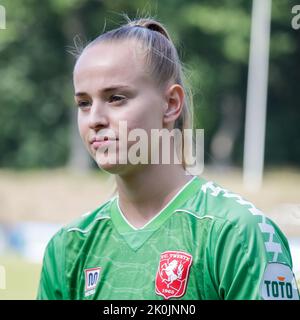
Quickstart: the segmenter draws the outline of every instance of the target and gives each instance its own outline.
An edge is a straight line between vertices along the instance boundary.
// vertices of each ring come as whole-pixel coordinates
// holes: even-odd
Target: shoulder
[[[82,233],[86,233],[93,228],[94,224],[98,221],[103,220],[103,221],[111,219],[110,218],[110,209],[111,203],[115,200],[115,196],[102,204],[99,207],[92,211],[85,213],[81,216],[75,220],[63,227],[63,228],[65,232],[78,231]]]
[[[290,256],[289,251],[288,242],[285,236],[277,225],[250,201],[246,200],[240,195],[234,192],[228,190],[211,181],[203,181],[200,192],[202,200],[202,207],[206,214],[223,221],[222,228],[232,229],[239,237],[241,243],[243,243],[248,249],[251,244],[258,246],[266,253],[267,260],[272,261],[278,261],[283,256]]]
[[[72,233],[76,231],[81,234],[86,234],[90,232],[98,221],[105,221],[110,220],[110,207],[111,203],[115,200],[115,196],[100,205],[99,207],[92,211],[85,213],[78,218],[72,221],[64,226],[52,237],[47,246],[48,248],[54,246],[58,247],[62,245],[65,240],[66,235]]]
[[[247,226],[251,225],[265,230],[268,229],[261,224],[267,223],[267,218],[265,214],[255,206],[252,202],[244,199],[241,195],[224,188],[212,181],[203,180],[199,192],[201,196],[202,204],[201,203],[202,210],[206,211],[206,213],[214,217],[222,219],[233,225],[243,226],[243,225]]]
[[[220,295],[227,299],[294,299],[298,300],[299,295],[292,270],[293,266],[288,241],[278,226],[251,202],[246,200],[241,196],[222,187],[211,181],[203,181],[198,192],[200,214],[208,214],[214,217],[216,221],[210,248],[213,264],[212,270],[215,270],[214,279],[218,283]]]

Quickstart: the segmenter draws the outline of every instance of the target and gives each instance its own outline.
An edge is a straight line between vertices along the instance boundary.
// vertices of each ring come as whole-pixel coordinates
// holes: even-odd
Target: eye
[[[84,109],[91,106],[91,102],[87,100],[79,100],[78,102],[77,100],[77,105],[79,108]]]
[[[126,99],[126,97],[121,95],[111,95],[108,100],[109,103],[118,102],[120,102]]]

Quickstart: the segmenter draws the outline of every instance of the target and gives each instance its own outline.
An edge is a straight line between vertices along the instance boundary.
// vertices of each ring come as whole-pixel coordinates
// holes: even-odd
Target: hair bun
[[[143,27],[153,31],[155,31],[162,34],[164,36],[169,40],[170,40],[170,37],[167,31],[162,24],[153,19],[147,19],[143,18],[145,19],[140,19],[132,21],[127,25],[141,27]]]

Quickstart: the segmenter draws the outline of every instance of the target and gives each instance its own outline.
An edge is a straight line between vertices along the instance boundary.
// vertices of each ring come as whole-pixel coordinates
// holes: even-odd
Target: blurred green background
[[[72,114],[75,108],[73,104],[72,71],[74,59],[67,51],[73,44],[74,37],[78,35],[87,43],[103,31],[119,26],[124,20],[119,13],[127,13],[131,18],[148,13],[156,17],[167,26],[178,48],[182,59],[187,68],[187,74],[194,92],[198,127],[205,128],[206,158],[209,162],[215,160],[211,144],[229,108],[237,126],[234,135],[234,146],[228,161],[241,166],[242,160],[244,119],[248,64],[251,10],[252,0],[225,0],[221,1],[205,0],[124,1],[72,0],[29,0],[25,1],[9,0],[0,2],[6,8],[7,26],[0,34],[0,100],[0,165],[13,168],[50,168],[67,165],[74,160],[76,143],[72,143]],[[266,141],[265,165],[289,165],[298,166],[300,162],[299,102],[300,64],[300,32],[291,28],[292,10],[297,1],[272,0],[272,15]]]
[[[289,237],[300,237],[299,191],[300,173],[299,87],[300,81],[300,30],[294,30],[291,25],[292,16],[291,9],[298,1],[272,0],[272,11],[265,154],[265,173],[263,186],[259,194],[242,193],[241,173],[243,157],[244,131],[252,0],[165,0],[161,1],[123,0],[25,0],[0,0],[6,12],[6,28],[0,32],[0,226],[10,226],[23,221],[43,221],[60,225],[93,208],[110,195],[112,184],[108,176],[96,170],[81,143],[76,126],[76,108],[73,102],[72,71],[75,60],[69,52],[74,45],[74,40],[78,35],[85,44],[104,31],[117,27],[125,21],[121,13],[126,13],[131,18],[147,15],[151,15],[166,25],[179,51],[194,97],[196,127],[205,129],[205,175],[230,189],[246,196],[277,221]],[[7,275],[6,290],[0,290],[0,299],[34,299],[41,263],[32,263],[21,254],[5,249],[0,246],[0,264],[5,266]],[[230,147],[223,153],[219,153],[217,140],[225,126],[231,140]]]

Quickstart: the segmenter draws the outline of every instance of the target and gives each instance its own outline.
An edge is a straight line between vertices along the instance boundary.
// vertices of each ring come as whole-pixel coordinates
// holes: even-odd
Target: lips
[[[102,136],[98,137],[93,137],[90,141],[91,146],[96,150],[99,148],[106,146],[107,146],[115,141],[118,141],[118,138],[105,136]]]

